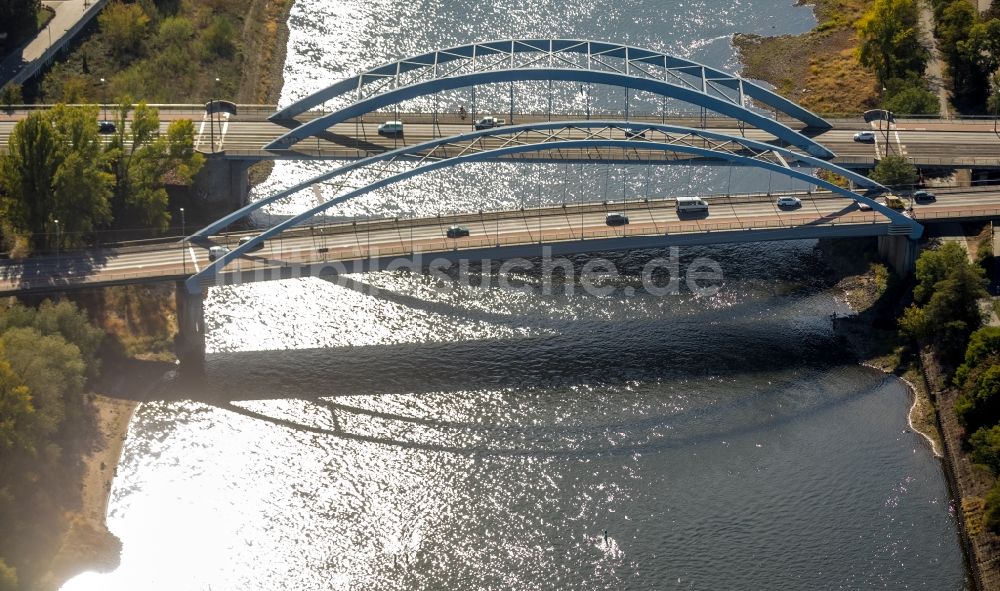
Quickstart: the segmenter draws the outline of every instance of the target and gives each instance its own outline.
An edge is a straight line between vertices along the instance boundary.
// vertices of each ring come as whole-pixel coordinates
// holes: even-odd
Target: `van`
[[[676,200],[676,209],[678,213],[707,213],[709,209],[707,202],[698,197],[678,197]]]
[[[403,135],[403,123],[400,121],[388,121],[378,126],[378,132],[380,135],[391,136],[399,136]]]

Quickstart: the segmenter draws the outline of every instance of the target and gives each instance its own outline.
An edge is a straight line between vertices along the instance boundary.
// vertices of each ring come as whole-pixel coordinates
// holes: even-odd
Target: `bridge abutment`
[[[250,162],[243,160],[227,159],[223,153],[207,154],[205,164],[194,179],[194,187],[197,193],[204,201],[206,205],[218,207],[227,211],[232,211],[240,208],[247,204],[249,189],[249,177],[248,173]]]
[[[895,272],[899,276],[904,277],[914,270],[916,259],[919,253],[919,246],[918,242],[902,235],[883,235],[878,237],[878,254]]]
[[[180,364],[182,374],[191,375],[200,375],[204,373],[205,348],[204,308],[204,293],[193,294],[189,293],[183,281],[178,281],[175,286],[175,293],[178,327],[178,333],[175,339],[175,352]]]

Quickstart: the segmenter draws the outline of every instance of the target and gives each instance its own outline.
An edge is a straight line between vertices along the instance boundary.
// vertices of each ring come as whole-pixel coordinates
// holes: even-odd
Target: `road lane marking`
[[[200,272],[200,268],[198,264],[197,258],[193,249],[189,244],[188,249],[192,262],[195,268],[196,273]]]

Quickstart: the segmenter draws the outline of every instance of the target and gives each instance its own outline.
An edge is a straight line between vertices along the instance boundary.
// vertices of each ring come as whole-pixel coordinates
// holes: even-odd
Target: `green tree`
[[[988,530],[994,533],[1000,533],[1000,481],[997,481],[986,496],[984,506],[984,524]]]
[[[898,91],[891,94],[885,103],[885,108],[896,114],[903,115],[937,115],[940,111],[940,104],[937,96],[921,85],[907,85]]]
[[[891,188],[909,188],[916,184],[918,177],[917,169],[903,157],[894,155],[887,155],[880,160],[870,175],[871,179],[884,185]]]
[[[3,104],[5,109],[8,111],[12,110],[13,105],[23,103],[22,86],[14,83],[9,83],[0,88],[0,104]]]
[[[969,439],[970,452],[969,457],[972,462],[986,466],[995,474],[1000,473],[1000,425],[996,425],[990,428],[981,428],[975,431]]]
[[[986,360],[1000,355],[1000,327],[988,326],[979,329],[971,334],[966,350],[963,364],[957,370],[954,382],[957,386],[962,386],[972,371]]]
[[[204,31],[202,35],[202,44],[206,54],[206,58],[219,57],[231,57],[235,52],[236,47],[235,42],[235,38],[236,32],[235,28],[229,20],[223,16],[217,16],[212,22]]]
[[[194,128],[190,120],[172,121],[165,136],[159,133],[158,111],[142,102],[135,106],[128,133],[124,122],[132,108],[127,98],[119,107],[119,132],[109,146],[109,153],[115,178],[114,205],[116,219],[124,219],[162,230],[169,224],[168,198],[163,180],[168,173],[173,173],[179,182],[189,182],[204,163],[204,157],[194,151]]]
[[[937,284],[947,278],[951,271],[961,266],[969,265],[966,252],[957,242],[946,242],[936,249],[929,249],[921,253],[916,262],[916,268],[915,275],[917,283],[914,289],[914,301],[920,305],[926,304],[933,294]]]
[[[862,65],[873,70],[880,82],[884,83],[893,78],[905,78],[908,72],[923,73],[927,58],[927,51],[919,41],[919,20],[917,6],[915,0],[875,0],[872,5],[858,21],[856,25],[861,43],[859,47],[859,59]]]
[[[55,198],[54,178],[60,163],[60,144],[56,132],[45,113],[33,112],[15,126],[9,137],[8,150],[0,159],[0,210],[16,231],[35,235],[35,243],[45,246],[46,242],[43,235],[51,227]]]
[[[98,17],[98,22],[110,45],[112,53],[121,58],[130,54],[134,55],[138,53],[150,19],[139,4],[132,3],[126,4],[120,0],[116,0],[106,5]]]
[[[974,432],[981,427],[996,424],[1000,413],[1000,366],[992,365],[980,373],[970,384],[968,380],[966,386],[956,401],[955,408],[956,416],[968,432]]]
[[[52,247],[55,243],[54,221],[59,220],[61,232],[57,234],[68,247],[78,244],[85,234],[110,221],[111,176],[107,173],[96,122],[97,107],[66,107],[61,105],[45,113],[34,113],[16,125],[11,136],[8,154],[0,156],[0,207],[16,231],[33,235],[35,246]]]
[[[4,356],[4,351],[0,348],[0,450],[8,452],[12,449],[23,449],[28,447],[24,436],[26,419],[35,411],[31,401],[30,389],[16,376]]]

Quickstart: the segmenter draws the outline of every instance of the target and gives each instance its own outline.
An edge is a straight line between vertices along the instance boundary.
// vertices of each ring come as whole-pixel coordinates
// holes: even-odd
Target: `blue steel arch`
[[[432,161],[414,168],[371,183],[329,200],[273,226],[222,256],[185,282],[189,293],[200,293],[202,280],[266,240],[290,228],[303,223],[335,205],[386,186],[438,169],[466,163],[493,159],[503,155],[568,148],[611,147],[626,149],[638,148],[688,153],[699,156],[721,158],[735,163],[762,168],[816,185],[849,199],[866,203],[893,222],[911,227],[910,238],[917,239],[922,235],[923,228],[918,222],[876,201],[867,195],[862,195],[790,167],[733,153],[693,146],[618,139],[587,139],[533,144],[520,144]],[[888,188],[868,178],[823,160],[798,154],[757,141],[689,128],[656,124],[642,124],[645,129],[667,131],[683,131],[695,135],[701,134],[778,154],[784,158],[801,160],[803,164],[829,170],[867,189],[870,194],[889,192]],[[509,134],[518,129],[553,129],[561,127],[617,127],[621,129],[634,126],[620,122],[579,121],[532,124],[487,130],[449,138],[452,142],[461,137],[468,139],[489,135]],[[333,173],[326,173],[280,193],[284,196],[316,182],[332,177]],[[402,148],[396,152],[413,151],[424,145]],[[217,222],[194,234],[198,237]],[[376,156],[384,160],[387,154]],[[440,144],[443,140],[426,143]],[[359,164],[353,163],[344,168]]]
[[[697,62],[656,51],[623,44],[581,39],[506,39],[468,44],[438,50],[388,63],[340,81],[299,100],[271,116],[272,120],[290,119],[331,99],[354,92],[356,101],[367,85],[399,86],[400,77],[421,70],[430,71],[430,76],[437,78],[443,66],[465,59],[475,69],[485,58],[509,56],[509,66],[514,67],[515,55],[537,53],[543,55],[526,66],[547,59],[549,67],[555,62],[574,65],[565,55],[572,54],[586,56],[586,69],[605,68],[630,74],[634,71],[652,77],[662,76],[664,80],[674,80],[676,84],[696,88],[684,78],[698,78],[697,88],[707,94],[709,87],[721,86],[737,91],[741,104],[744,95],[798,120],[813,128],[827,129],[832,126],[819,116],[776,93],[752,82]],[[608,64],[606,57],[622,60],[623,64]],[[461,69],[464,63],[451,70]]]
[[[812,155],[824,158],[834,158],[835,154],[814,140],[773,119],[764,116],[745,107],[699,91],[659,80],[612,72],[557,68],[533,68],[486,71],[440,78],[405,86],[358,101],[342,109],[315,119],[292,129],[265,146],[267,150],[288,149],[295,143],[322,132],[333,125],[389,105],[436,92],[482,84],[516,81],[543,80],[585,82],[643,90],[671,98],[679,99],[745,122],[771,134],[780,140],[804,150]]]

